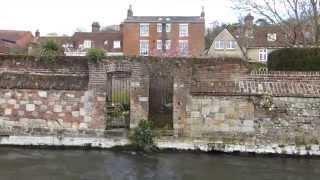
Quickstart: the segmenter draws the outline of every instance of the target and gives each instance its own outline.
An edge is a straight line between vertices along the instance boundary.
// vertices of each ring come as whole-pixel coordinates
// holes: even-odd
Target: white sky
[[[126,14],[129,4],[133,4],[134,15],[147,16],[167,15],[188,16],[198,16],[201,12],[201,6],[205,6],[207,24],[214,21],[227,22],[237,22],[238,14],[231,9],[230,0],[1,0],[0,21],[0,29],[27,30],[34,32],[38,28],[43,36],[49,33],[55,32],[59,34],[71,34],[78,28],[85,30],[90,30],[92,21],[98,21],[102,27],[111,24],[118,24],[126,18]]]

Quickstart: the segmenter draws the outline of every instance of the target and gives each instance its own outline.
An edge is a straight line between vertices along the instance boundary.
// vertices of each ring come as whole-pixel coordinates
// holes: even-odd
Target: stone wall
[[[136,58],[112,57],[98,64],[92,64],[80,59],[61,59],[51,66],[35,59],[12,56],[0,57],[0,134],[17,135],[55,135],[62,131],[69,136],[105,136],[106,120],[107,73],[125,72],[130,74],[130,128],[136,127],[141,120],[147,120],[149,116],[149,96],[150,76],[168,75],[173,77],[173,134],[176,139],[182,138],[199,139],[209,143],[218,143],[236,145],[266,146],[273,144],[278,148],[285,146],[291,146],[320,144],[320,72],[250,72],[247,64],[239,59],[186,59]],[[36,76],[41,77],[44,81],[30,81]]]
[[[52,90],[48,91],[40,90],[27,90],[23,89],[11,90],[2,89],[0,92],[0,123],[1,127],[6,127],[41,128],[54,130],[63,129],[71,129],[75,130],[84,129],[104,129],[104,125],[96,122],[94,118],[95,104],[94,102],[100,102],[99,97],[94,97],[90,91],[58,91]]]
[[[14,56],[0,56],[0,122],[2,129],[8,134],[23,134],[29,131],[35,133],[34,129],[40,129],[55,132],[61,130],[69,130],[74,131],[94,129],[98,130],[105,129],[104,107],[105,101],[103,94],[88,88],[89,76],[89,70],[87,61],[83,58],[70,58],[58,57],[55,62],[48,62],[34,57]],[[40,131],[42,135],[46,135]]]
[[[282,97],[277,97],[271,98],[271,104],[269,108],[264,105],[266,98],[232,96],[214,97],[199,96],[192,99],[192,103],[187,106],[188,115],[187,122],[188,136],[209,138],[226,143],[234,143],[260,145],[276,144],[283,145],[288,145],[295,144],[299,145],[316,144],[320,144],[320,98],[304,98]]]

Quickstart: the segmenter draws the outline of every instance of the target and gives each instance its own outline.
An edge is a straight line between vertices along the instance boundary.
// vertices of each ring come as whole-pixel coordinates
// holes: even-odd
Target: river
[[[192,153],[166,153],[142,154],[131,152],[100,151],[94,150],[87,151],[81,150],[47,150],[29,149],[7,148],[2,147],[0,150],[0,180],[320,180],[320,158],[291,158],[269,157],[239,156],[220,154]]]

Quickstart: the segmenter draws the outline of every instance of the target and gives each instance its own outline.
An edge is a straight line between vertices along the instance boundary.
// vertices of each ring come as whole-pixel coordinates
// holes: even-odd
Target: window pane
[[[236,45],[236,42],[234,41],[228,41],[227,45],[226,43],[226,48],[229,49],[235,49]]]
[[[171,40],[166,40],[166,48],[167,50],[171,49]]]
[[[86,48],[87,49],[92,47],[92,45],[91,40],[85,40],[84,42],[84,46],[83,44],[84,48]]]
[[[171,32],[171,24],[166,24],[166,32]]]
[[[157,40],[157,48],[158,50],[162,50],[162,40]]]
[[[143,56],[148,56],[149,54],[149,41],[147,40],[140,40],[140,55]]]
[[[114,41],[113,44],[113,48],[121,48],[121,44],[120,41]]]
[[[159,23],[157,25],[157,32],[162,32],[162,25],[163,24]]]
[[[179,42],[179,46],[180,54],[183,55],[188,55],[188,40],[180,40]]]
[[[188,24],[180,24],[179,27],[179,33],[180,37],[188,37]]]
[[[262,61],[267,61],[268,59],[268,50],[266,49],[260,49],[259,52],[259,60]]]
[[[140,24],[140,36],[144,37],[148,37],[149,35],[149,24]]]

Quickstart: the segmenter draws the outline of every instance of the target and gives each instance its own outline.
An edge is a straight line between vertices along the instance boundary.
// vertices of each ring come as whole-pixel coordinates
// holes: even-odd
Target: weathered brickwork
[[[320,153],[320,72],[250,72],[246,63],[238,59],[163,59],[146,57],[138,58],[113,57],[98,64],[84,63],[82,59],[78,62],[73,59],[71,65],[66,59],[61,61],[64,65],[53,65],[39,64],[33,59],[23,59],[17,60],[13,57],[0,57],[0,76],[6,81],[0,81],[0,134],[4,129],[7,134],[41,135],[56,134],[61,130],[71,136],[86,136],[87,131],[91,136],[104,136],[107,118],[108,73],[115,73],[124,72],[129,74],[130,84],[130,128],[135,128],[141,120],[147,120],[149,116],[150,88],[150,81],[151,77],[164,75],[173,77],[173,118],[172,122],[173,130],[172,134],[177,138],[182,137],[199,139],[214,143],[238,145],[249,148],[243,151],[267,150],[267,152],[296,151],[297,147],[304,146],[304,153],[308,147]],[[23,83],[23,77],[31,77],[35,75],[47,78],[47,81],[35,81],[35,83]],[[54,77],[70,77],[70,80],[57,79]],[[65,131],[77,131],[69,134]],[[10,76],[2,76],[8,72]]]
[[[85,110],[84,106],[86,93],[83,91],[50,91],[28,90],[1,90],[0,97],[0,111],[2,123],[5,123],[5,121],[12,121],[12,123],[23,126],[38,127],[48,128],[52,129],[65,128],[72,128],[74,129],[85,128],[88,126],[84,121],[87,120],[89,112]]]

